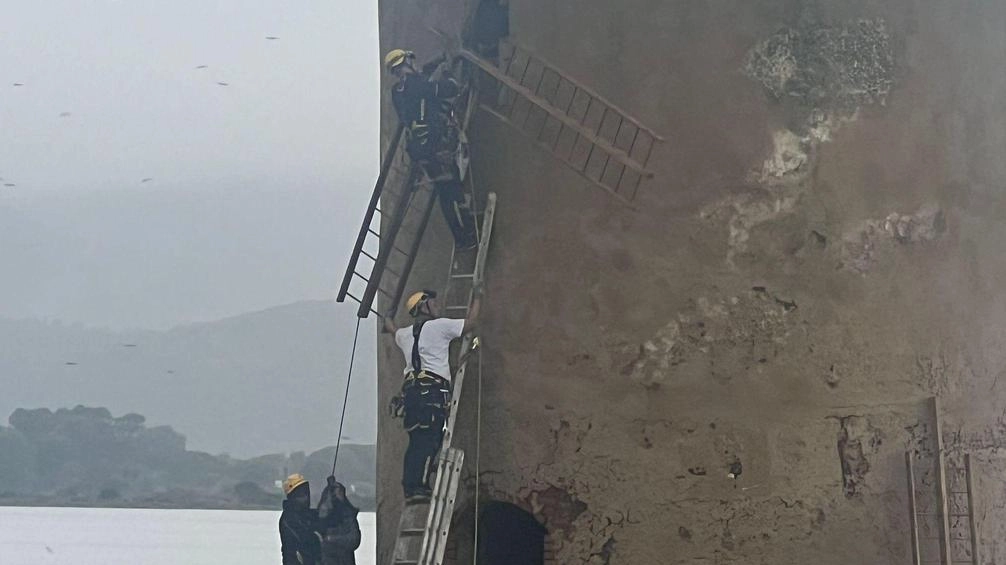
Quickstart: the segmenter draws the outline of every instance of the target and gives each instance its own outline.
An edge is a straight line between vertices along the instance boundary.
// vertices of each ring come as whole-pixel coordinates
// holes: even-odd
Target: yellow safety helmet
[[[418,307],[429,299],[436,298],[437,294],[435,291],[429,290],[423,290],[413,294],[407,299],[406,304],[408,311],[411,316],[416,316],[418,312]]]
[[[296,473],[286,478],[283,483],[283,490],[285,495],[289,496],[290,493],[298,487],[308,483],[308,481],[302,474]]]
[[[384,59],[384,63],[385,67],[389,72],[410,59],[415,57],[415,54],[411,51],[396,48],[387,53]]]

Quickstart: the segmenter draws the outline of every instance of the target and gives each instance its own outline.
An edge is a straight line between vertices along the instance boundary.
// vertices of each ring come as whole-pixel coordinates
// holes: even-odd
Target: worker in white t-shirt
[[[481,287],[473,291],[473,299],[466,319],[441,318],[435,291],[425,290],[415,293],[408,298],[406,305],[415,322],[410,327],[396,328],[393,322],[393,311],[384,317],[384,331],[393,335],[406,360],[405,376],[402,387],[401,397],[404,410],[404,426],[409,435],[409,444],[404,457],[402,485],[407,502],[414,503],[427,501],[432,493],[429,482],[430,475],[443,439],[444,424],[447,417],[451,391],[450,379],[449,348],[452,341],[473,330],[479,314],[481,299]]]

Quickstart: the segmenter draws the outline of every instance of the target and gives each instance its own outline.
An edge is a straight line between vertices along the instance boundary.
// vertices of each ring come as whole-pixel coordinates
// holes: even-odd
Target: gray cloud
[[[0,177],[18,186],[0,190],[0,316],[57,318],[91,325],[162,328],[185,322],[211,319],[301,299],[331,297],[377,170],[378,72],[376,3],[308,1],[292,3],[178,0],[173,2],[78,2],[70,0],[42,0],[0,10]]]

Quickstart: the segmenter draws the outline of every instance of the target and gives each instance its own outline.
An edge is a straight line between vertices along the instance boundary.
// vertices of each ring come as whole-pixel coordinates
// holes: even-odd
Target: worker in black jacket
[[[355,552],[361,542],[361,533],[357,517],[359,510],[347,499],[344,485],[336,481],[335,476],[329,476],[327,480],[328,484],[322,493],[318,508],[319,528],[323,536],[322,545],[322,565],[356,565]]]
[[[283,502],[283,511],[279,520],[282,560],[282,565],[321,565],[321,536],[318,532],[318,515],[316,510],[310,508],[310,485],[303,475],[293,473],[283,482],[283,489],[287,498]]]
[[[395,48],[385,56],[385,67],[398,81],[392,89],[392,101],[399,119],[406,129],[406,149],[411,159],[421,167],[434,184],[444,216],[459,249],[472,249],[477,243],[475,223],[470,204],[465,194],[457,156],[460,149],[460,131],[453,117],[453,104],[460,90],[456,81],[449,76],[449,66],[446,60],[427,66],[421,71],[415,68],[415,55],[410,51]]]

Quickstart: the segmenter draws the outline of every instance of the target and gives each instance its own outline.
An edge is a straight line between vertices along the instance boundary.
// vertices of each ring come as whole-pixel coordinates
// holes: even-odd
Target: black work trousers
[[[457,164],[452,161],[448,164],[443,163],[439,158],[433,158],[421,161],[421,165],[429,177],[433,182],[444,218],[453,235],[456,247],[467,248],[473,246],[477,243],[475,224],[470,204],[465,197],[463,184]]]
[[[402,481],[404,493],[406,497],[416,494],[420,494],[430,488],[429,479],[436,463],[436,457],[443,440],[443,427],[417,428],[409,431],[409,444],[404,456],[403,475]]]

